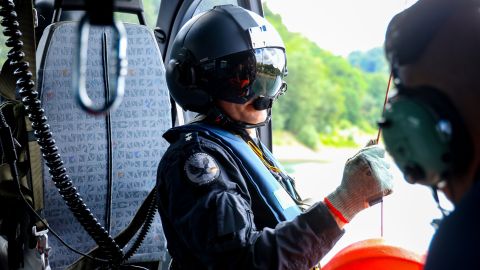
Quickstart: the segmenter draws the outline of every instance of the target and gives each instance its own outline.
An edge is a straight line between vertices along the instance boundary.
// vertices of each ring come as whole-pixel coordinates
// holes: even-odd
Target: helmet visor
[[[259,96],[272,98],[276,96],[282,88],[286,65],[286,60],[284,50],[277,48],[262,48],[228,55],[217,59],[211,62],[202,63],[200,66],[202,74],[199,84],[211,91],[212,97],[234,103],[241,104],[245,103],[254,97]]]
[[[286,62],[285,55],[282,49],[274,48],[262,48],[260,49],[255,49],[256,69],[256,77],[251,87],[256,96],[274,98],[279,92],[283,84],[283,79],[285,72]]]

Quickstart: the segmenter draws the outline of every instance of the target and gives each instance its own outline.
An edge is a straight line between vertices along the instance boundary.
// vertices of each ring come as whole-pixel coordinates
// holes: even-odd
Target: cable
[[[154,194],[153,197],[152,201],[149,207],[145,222],[137,238],[131,248],[126,252],[123,261],[125,262],[129,260],[134,254],[138,249],[144,240],[150,228],[153,223],[153,221],[157,208],[157,200],[158,198],[157,194]],[[157,192],[156,187],[154,187],[154,191],[152,192],[156,193]]]
[[[24,194],[19,180],[19,176],[16,161],[17,163],[17,156],[10,127],[8,125],[3,113],[0,110],[0,129],[2,134],[1,137],[1,143],[3,152],[5,159],[9,164],[13,181],[16,185],[17,191],[20,195],[23,201],[27,206],[29,210],[33,213],[56,238],[69,249],[74,252],[78,254],[97,261],[105,263],[108,262],[107,260],[99,259],[83,253],[75,249],[69,245],[51,228],[33,208],[26,198]],[[2,132],[8,132],[6,134]]]
[[[389,78],[386,91],[385,97],[384,101],[382,115],[385,112],[386,106],[388,100],[388,96],[391,85],[391,83],[393,76],[393,72],[391,72]],[[380,143],[379,142],[380,137],[382,128],[380,127],[379,127],[376,140],[376,144]]]
[[[384,203],[383,198],[380,202],[380,237],[383,237],[384,233]],[[391,72],[389,78],[388,82],[385,96],[384,101],[382,114],[382,116],[385,111],[387,102],[388,100],[388,96],[391,85],[391,83],[393,76],[393,72]],[[382,128],[379,126],[379,127],[376,139],[375,144],[378,144],[380,139],[381,133]]]
[[[122,265],[121,264],[120,269],[137,269],[148,270],[150,269],[141,266],[133,265]]]
[[[15,10],[15,5],[12,0],[1,2],[0,14],[3,18],[1,25],[5,27],[4,35],[10,38],[6,42],[7,47],[12,47],[8,54],[8,60],[10,65],[15,68],[14,75],[17,80],[17,86],[24,105],[42,153],[56,187],[70,210],[87,232],[95,241],[107,259],[101,259],[85,254],[75,249],[69,245],[53,230],[44,221],[28,202],[21,190],[16,165],[16,157],[12,158],[13,162],[11,166],[12,174],[15,172],[20,195],[29,208],[34,214],[57,239],[70,250],[78,254],[101,263],[108,264],[107,268],[124,266],[120,264],[126,261],[137,251],[151,227],[156,210],[156,195],[153,199],[148,211],[146,220],[135,242],[124,257],[122,250],[105,229],[100,224],[87,207],[67,174],[49,127],[44,111],[41,107],[41,102],[38,98],[38,93],[32,88],[36,85],[32,79],[33,75],[29,70],[29,63],[24,60],[25,54],[22,50],[23,46],[21,39],[22,35]],[[134,269],[146,269],[139,266],[127,266]],[[2,120],[5,120],[2,113]]]
[[[63,240],[43,219],[33,208],[30,204],[21,190],[21,187],[18,175],[18,171],[16,166],[16,162],[11,165],[12,176],[17,188],[20,195],[23,201],[28,208],[47,229],[66,247],[73,252],[92,260],[106,264],[110,262],[107,260],[91,256],[76,249],[72,247]],[[132,248],[128,251],[124,257],[124,262],[131,258],[138,249],[143,241],[151,226],[155,214],[157,201],[158,200],[154,199],[151,204],[147,216],[146,222],[143,226],[135,242],[132,246]],[[147,270],[149,269],[140,266],[130,265],[120,265],[120,269],[143,269]],[[0,110],[0,119],[2,124],[6,123],[4,116]],[[154,198],[158,198],[155,195]]]
[[[15,5],[12,0],[3,0],[1,4],[0,14],[3,18],[1,25],[5,27],[4,34],[8,38],[6,45],[13,48],[9,51],[7,58],[11,65],[15,67],[14,75],[17,80],[16,85],[20,88],[19,93],[21,97],[36,137],[47,166],[54,182],[60,194],[71,211],[80,223],[101,249],[108,260],[114,265],[118,265],[123,260],[123,251],[93,215],[87,207],[68,175],[51,133],[44,111],[41,106],[41,102],[38,98],[38,92],[32,89],[36,83],[32,80],[33,74],[28,70],[29,66],[28,62],[24,61],[25,54],[22,50],[24,44],[21,40],[22,34],[20,30],[15,9]]]

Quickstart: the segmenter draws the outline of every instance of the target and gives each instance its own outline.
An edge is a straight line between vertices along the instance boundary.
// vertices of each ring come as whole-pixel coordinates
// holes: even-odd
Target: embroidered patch
[[[185,163],[184,169],[188,178],[194,183],[200,185],[204,185],[209,183],[216,179],[219,175],[220,171],[216,161],[213,157],[205,153],[195,153],[188,158]]]

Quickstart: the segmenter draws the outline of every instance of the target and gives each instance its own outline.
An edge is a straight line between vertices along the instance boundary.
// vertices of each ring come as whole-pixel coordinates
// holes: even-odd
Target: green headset
[[[455,4],[445,2],[436,6],[435,16],[430,16],[433,9],[423,3],[419,2],[395,17],[388,27],[385,45],[387,57],[392,65],[392,72],[397,93],[390,97],[379,125],[382,129],[383,139],[387,150],[404,174],[406,180],[410,183],[419,183],[436,188],[440,182],[448,181],[455,175],[462,172],[466,167],[472,155],[472,143],[462,118],[455,107],[446,95],[436,88],[426,85],[413,88],[403,85],[397,71],[398,67],[413,63],[419,58],[438,30],[453,12]],[[426,16],[417,16],[422,13]]]
[[[397,164],[404,174],[406,180],[410,183],[418,183],[430,186],[435,186],[443,180],[447,180],[456,174],[464,170],[472,153],[472,147],[462,119],[454,106],[448,98],[437,89],[427,86],[412,88],[407,88],[398,83],[396,95],[390,97],[380,125],[387,151],[391,154]]]

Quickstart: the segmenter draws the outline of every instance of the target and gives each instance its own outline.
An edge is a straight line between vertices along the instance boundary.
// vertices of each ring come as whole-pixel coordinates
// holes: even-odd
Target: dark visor
[[[222,57],[210,62],[200,64],[202,75],[199,83],[211,89],[214,97],[227,101],[240,104],[245,103],[254,97],[264,97],[273,98],[281,91],[286,65],[286,60],[284,50],[277,48],[262,48],[233,54]]]

